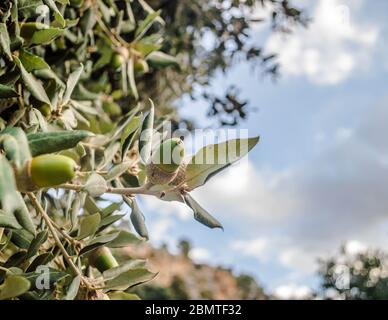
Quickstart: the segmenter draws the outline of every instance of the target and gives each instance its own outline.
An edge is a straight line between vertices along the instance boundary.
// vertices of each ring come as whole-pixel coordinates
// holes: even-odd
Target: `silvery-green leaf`
[[[127,70],[128,80],[132,95],[133,95],[136,100],[140,99],[139,98],[139,96],[136,85],[134,67],[134,58],[130,57],[127,64]]]
[[[183,196],[187,205],[193,210],[194,214],[194,218],[201,223],[210,228],[219,228],[223,229],[223,228],[220,222],[212,216],[193,199],[189,194],[186,194]]]
[[[76,276],[72,281],[68,289],[65,297],[64,300],[74,300],[76,297],[77,296],[81,281],[81,280],[80,276]]]
[[[32,133],[27,135],[30,150],[33,156],[37,156],[37,155],[53,153],[68,149],[75,147],[78,143],[88,137],[90,137],[94,134],[88,131],[80,130],[69,131],[68,130],[64,131],[42,132]]]
[[[154,105],[152,101],[153,100],[150,100],[151,106],[150,110],[145,116],[142,123],[141,131],[139,139],[139,154],[141,159],[145,164],[149,163],[150,159],[151,159],[152,147],[153,138],[154,124]]]
[[[48,64],[46,63],[44,59],[25,50],[21,49],[19,52],[19,58],[21,62],[25,68],[27,72],[31,72],[35,70],[48,69],[50,68]]]
[[[124,273],[128,271],[129,270],[139,268],[145,268],[146,266],[146,261],[144,260],[131,260],[133,259],[126,261],[121,264],[118,266],[107,270],[103,272],[103,276],[105,280],[111,280]]]
[[[148,269],[144,268],[135,268],[127,271],[121,274],[115,278],[106,282],[105,290],[114,290],[123,291],[129,288],[149,281],[156,277],[157,273],[151,273]]]
[[[145,224],[145,218],[138,205],[136,201],[133,197],[133,199],[127,197],[123,197],[127,204],[129,204],[132,210],[130,217],[130,219],[137,233],[142,237],[148,240],[149,236],[148,235],[148,231]]]
[[[33,222],[29,212],[23,199],[19,192],[17,191],[15,182],[13,169],[4,156],[0,156],[0,200],[2,209],[4,213],[8,215],[13,216],[22,227],[26,230],[32,234],[35,234],[35,226]]]
[[[121,138],[121,145],[122,161],[125,157],[127,152],[132,145],[134,141],[134,139],[139,128],[141,123],[142,116],[140,115],[141,116],[136,116],[132,118],[130,122],[127,124],[122,133]]]
[[[36,254],[43,243],[46,242],[47,238],[48,238],[48,234],[47,230],[45,230],[40,232],[39,232],[34,239],[33,239],[27,252],[27,259],[31,258],[32,257]]]
[[[99,247],[106,245],[110,242],[114,240],[119,234],[119,232],[114,232],[106,234],[99,236],[90,241],[84,248],[82,248],[79,254],[79,255],[83,255]]]
[[[51,103],[41,83],[30,73],[26,70],[20,60],[15,56],[14,55],[14,60],[15,62],[18,66],[20,70],[22,76],[23,82],[26,87],[36,99],[47,104],[51,106]]]
[[[147,62],[149,62],[151,66],[158,67],[167,67],[173,65],[180,67],[179,62],[177,58],[160,51],[154,51],[147,56]]]
[[[93,173],[88,179],[86,183],[83,188],[83,191],[86,191],[89,195],[93,197],[97,197],[100,196],[106,192],[107,186],[106,180],[101,176],[99,174]]]
[[[17,127],[6,127],[0,134],[0,138],[4,135],[8,135],[13,137],[16,141],[17,143],[17,147],[13,149],[12,154],[14,155],[13,156],[10,161],[15,161],[16,166],[22,165],[27,161],[31,159],[31,153],[30,153],[28,141],[26,135],[22,129]],[[11,151],[6,149],[6,153]],[[8,146],[7,145],[3,146],[3,147],[7,148]]]
[[[135,36],[135,42],[141,39],[142,37],[148,30],[157,19],[161,12],[159,9],[158,11],[148,14],[148,15],[145,19],[140,22],[138,28],[136,29]]]
[[[125,292],[121,291],[113,291],[108,293],[110,300],[141,300],[139,296],[135,294]]]
[[[16,218],[12,215],[9,215],[7,214],[2,210],[0,210],[0,228],[13,229],[20,229],[23,227],[17,222]],[[1,240],[1,235],[0,238]]]
[[[0,23],[0,47],[10,60],[12,60],[12,56],[10,46],[10,40],[6,24],[4,23]]]
[[[59,27],[64,28],[66,24],[66,22],[61,13],[56,5],[54,0],[44,0],[44,1],[49,8],[54,12],[55,21],[58,25]]]
[[[98,229],[100,222],[100,213],[96,213],[91,215],[86,215],[82,217],[80,222],[80,226],[77,239],[81,240],[85,238],[94,234]]]
[[[66,105],[69,101],[73,92],[75,87],[77,84],[84,69],[84,67],[82,64],[72,73],[71,73],[67,81],[66,86],[66,90],[63,97],[62,101],[62,105]]]
[[[120,176],[130,168],[133,163],[133,161],[126,161],[114,166],[104,177],[106,181],[110,181]]]
[[[1,84],[0,85],[0,99],[4,99],[18,97],[19,95],[13,87]]]
[[[116,222],[123,218],[126,214],[117,214],[115,215],[111,215],[101,219],[101,221],[99,227],[98,232],[100,232]]]
[[[111,248],[123,248],[128,246],[142,243],[144,240],[139,238],[134,234],[130,232],[123,230],[121,230],[119,234],[114,240],[110,242],[107,246]]]
[[[246,155],[259,141],[259,137],[254,138],[231,140],[218,144],[209,145],[199,150],[191,159],[186,169],[186,185],[192,190],[206,183],[209,179]]]
[[[17,297],[26,292],[30,289],[30,282],[26,279],[24,277],[11,275],[7,277],[2,285],[0,285],[0,300],[3,300]]]

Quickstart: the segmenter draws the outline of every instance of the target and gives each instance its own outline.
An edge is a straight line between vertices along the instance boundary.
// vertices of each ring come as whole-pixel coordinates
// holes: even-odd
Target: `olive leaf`
[[[177,58],[160,51],[154,51],[147,56],[146,61],[149,62],[151,66],[158,67],[167,67],[173,65],[178,67],[180,66],[179,62]]]
[[[49,8],[54,12],[55,21],[59,26],[60,28],[64,28],[66,24],[66,22],[58,8],[54,0],[44,0],[44,1]]]
[[[21,128],[11,127],[7,127],[2,131],[0,133],[0,138],[2,142],[4,150],[8,159],[15,164],[18,168],[24,165],[25,162],[31,160],[31,155],[29,147],[27,138],[24,132]]]
[[[127,64],[127,71],[129,86],[131,90],[131,92],[135,99],[137,100],[139,99],[139,95],[137,89],[135,79],[134,63],[134,58],[132,57],[130,57]]]
[[[208,145],[198,151],[190,160],[186,168],[186,177],[185,181],[187,186],[192,190],[206,183],[209,179],[246,155],[259,141],[259,137],[254,138],[230,140],[219,144]]]
[[[43,243],[46,242],[46,241],[48,237],[48,232],[49,231],[45,230],[37,234],[35,238],[33,239],[27,252],[27,256],[26,258],[28,259],[32,257],[36,254]]]
[[[82,64],[72,73],[71,73],[67,81],[66,86],[66,90],[63,97],[62,101],[62,105],[67,105],[75,88],[75,87],[77,84],[84,69],[84,67]]]
[[[26,22],[21,24],[20,30],[20,34],[24,39],[26,41],[26,45],[29,46],[49,43],[57,37],[62,34],[63,30],[59,28],[51,27],[43,23],[37,22]]]
[[[76,297],[77,296],[81,281],[81,280],[80,276],[75,276],[77,277],[74,277],[68,289],[65,297],[64,300],[74,300]]]
[[[106,280],[105,290],[118,290],[123,291],[129,288],[134,286],[151,280],[156,277],[157,273],[150,272],[145,266],[145,260],[135,260],[133,261],[129,261],[117,267],[104,271],[103,275]]]
[[[83,188],[83,191],[86,191],[89,195],[93,197],[97,197],[100,196],[106,192],[107,186],[106,180],[100,175],[95,173],[93,173],[88,179]]]
[[[104,177],[106,181],[110,181],[120,176],[125,172],[133,165],[133,161],[126,161],[114,166]]]
[[[14,216],[6,214],[3,210],[0,210],[0,228],[15,229],[21,229],[22,227],[18,222]],[[1,236],[0,238],[1,240]]]
[[[126,126],[123,131],[121,137],[121,148],[122,160],[124,159],[128,151],[132,146],[141,123],[141,116],[136,116],[131,119],[131,120]]]
[[[98,229],[101,220],[99,212],[94,214],[90,215],[86,215],[82,217],[80,222],[80,226],[77,239],[81,240],[94,234]]]
[[[53,153],[72,148],[76,146],[79,142],[94,135],[90,131],[80,130],[69,131],[64,131],[42,132],[32,133],[27,135],[29,146],[32,156],[37,156],[42,154],[46,154]]]
[[[135,294],[119,291],[113,291],[108,293],[110,300],[141,300],[139,296]]]
[[[50,267],[47,268],[48,272],[48,278],[47,276],[50,286],[52,286],[56,284],[56,283],[70,276],[70,274]],[[29,281],[31,288],[35,289],[37,284],[39,283],[38,279],[41,275],[41,273],[33,271],[35,272],[32,272],[22,273],[21,276],[22,276]]]
[[[19,58],[20,60],[27,72],[31,72],[35,70],[47,69],[51,67],[45,62],[45,60],[40,57],[33,54],[23,49],[22,48],[19,52]]]
[[[93,250],[102,246],[107,245],[116,238],[119,234],[119,232],[113,232],[111,233],[105,234],[97,237],[90,241],[86,246],[82,248],[79,254],[79,255],[83,255]]]
[[[14,88],[6,85],[0,84],[0,99],[4,99],[18,97],[19,95]]]
[[[9,216],[14,217],[21,226],[26,230],[32,234],[35,234],[35,226],[28,210],[22,197],[16,188],[13,170],[11,166],[5,158],[4,156],[0,155],[0,199],[2,210],[5,214]]]
[[[148,14],[146,18],[139,23],[138,27],[135,32],[135,42],[141,39],[142,37],[148,30],[157,19],[159,16],[161,12],[159,9],[158,11]]]
[[[135,199],[136,198],[131,198],[124,196],[123,198],[126,203],[131,207],[132,211],[130,217],[130,219],[137,233],[142,237],[148,240],[149,236],[148,231],[145,224],[145,219],[144,215],[141,211]]]
[[[112,241],[107,244],[108,247],[113,248],[123,248],[128,246],[142,243],[144,240],[139,238],[134,234],[130,232],[121,229],[117,237]]]
[[[14,298],[19,296],[26,292],[30,289],[30,282],[25,278],[21,276],[20,276],[11,275],[7,277],[2,285],[0,285],[0,300],[2,300]]]
[[[184,196],[185,202],[193,211],[195,220],[199,221],[201,223],[210,228],[218,228],[223,229],[223,227],[220,222],[216,219],[203,208],[198,204],[190,194],[185,194]]]
[[[49,99],[45,90],[40,82],[30,73],[26,70],[20,60],[15,56],[14,55],[14,60],[18,67],[19,67],[24,84],[26,87],[36,99],[40,101],[49,105],[51,105],[50,99]]]
[[[12,56],[10,46],[10,40],[6,24],[4,23],[0,23],[0,47],[1,51],[5,53],[10,60],[12,60]]]
[[[154,104],[152,100],[149,100],[151,105],[150,110],[144,117],[142,122],[141,131],[139,139],[139,153],[140,157],[145,164],[149,163],[151,157],[152,149],[153,136],[154,126]]]

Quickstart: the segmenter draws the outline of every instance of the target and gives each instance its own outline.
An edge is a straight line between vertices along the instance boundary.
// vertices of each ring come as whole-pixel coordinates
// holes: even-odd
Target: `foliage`
[[[323,296],[327,298],[354,300],[386,300],[388,297],[388,255],[381,251],[371,250],[355,254],[348,253],[344,247],[338,255],[327,259],[320,260],[320,269],[319,273],[322,281],[321,284]]]
[[[171,175],[167,183],[149,183],[155,173],[151,157],[161,144],[160,135],[167,139],[161,125],[166,117],[171,117],[163,106],[156,107],[146,99],[150,94],[141,86],[148,83],[143,79],[148,75],[152,76],[160,68],[176,68],[180,65],[175,57],[161,51],[164,34],[169,34],[160,12],[152,9],[143,1],[85,0],[10,0],[0,3],[0,145],[2,153],[0,157],[0,298],[37,299],[138,299],[127,291],[132,287],[153,279],[156,275],[148,270],[144,260],[117,261],[114,255],[115,249],[144,242],[149,237],[144,216],[137,202],[137,195],[157,196],[161,201],[180,201],[192,208],[196,220],[211,228],[222,228],[221,224],[192,198],[190,191],[204,184],[212,177],[248,153],[258,143],[258,138],[240,139],[204,147],[197,154],[185,159]],[[203,164],[197,160],[206,152],[226,157],[226,162],[215,161]],[[131,210],[130,219],[137,234],[131,233],[124,218],[126,209]],[[74,159],[66,162],[65,170],[57,155]],[[36,166],[39,170],[39,181],[44,180],[44,185],[37,183]],[[163,100],[162,95],[151,94],[156,101]],[[44,155],[45,164],[36,160],[38,155]],[[107,194],[119,195],[120,200],[112,200]],[[237,154],[231,152],[231,145],[241,151]]]
[[[248,102],[240,98],[239,88],[233,86],[226,88],[225,94],[220,96],[212,93],[209,86],[217,73],[225,73],[233,66],[243,61],[248,62],[254,71],[261,74],[268,74],[275,78],[279,75],[279,65],[276,60],[276,52],[267,52],[260,40],[253,37],[254,29],[259,25],[265,26],[269,24],[269,32],[291,32],[296,26],[306,26],[309,20],[301,9],[296,7],[289,0],[217,0],[213,1],[201,0],[150,0],[149,5],[155,10],[161,10],[161,16],[166,23],[165,28],[165,40],[162,49],[185,62],[179,73],[174,69],[160,69],[150,75],[144,77],[142,84],[152,96],[160,97],[159,103],[165,107],[176,105],[176,99],[188,94],[193,99],[204,99],[209,105],[208,115],[215,118],[221,125],[235,125],[246,118],[249,111]],[[190,120],[185,124],[191,126]]]

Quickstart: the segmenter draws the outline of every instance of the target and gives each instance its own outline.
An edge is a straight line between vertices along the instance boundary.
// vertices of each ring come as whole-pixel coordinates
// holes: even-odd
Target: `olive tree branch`
[[[150,184],[146,184],[144,185],[139,187],[127,188],[123,188],[107,187],[104,193],[123,195],[129,196],[139,194],[147,195],[151,195],[159,197],[164,197],[162,196],[166,193],[163,191],[158,191],[150,190],[151,185]],[[72,184],[63,184],[57,187],[60,188],[68,190],[73,190],[79,192],[83,191],[84,189],[84,185]]]
[[[55,228],[51,219],[45,211],[34,194],[30,192],[27,194],[36,209],[42,217],[47,225],[57,245],[62,253],[65,260],[66,260],[73,272],[81,278],[81,281],[86,288],[90,290],[95,290],[86,279],[83,275],[81,271],[76,267],[68,253],[64,247],[58,236]]]

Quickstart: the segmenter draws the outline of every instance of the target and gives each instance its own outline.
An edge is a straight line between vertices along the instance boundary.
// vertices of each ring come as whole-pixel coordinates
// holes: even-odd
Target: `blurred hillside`
[[[148,259],[150,269],[155,272],[159,272],[155,279],[148,283],[135,288],[133,292],[137,294],[143,299],[182,299],[186,300],[195,299],[202,299],[223,300],[228,299],[239,300],[243,299],[256,300],[269,299],[260,286],[251,276],[243,274],[236,275],[229,269],[221,267],[215,267],[204,264],[195,263],[190,257],[189,253],[190,249],[190,244],[186,241],[181,241],[181,250],[179,254],[174,254],[170,253],[167,247],[158,248],[154,248],[147,244],[142,246],[126,248],[123,254],[135,259]]]

